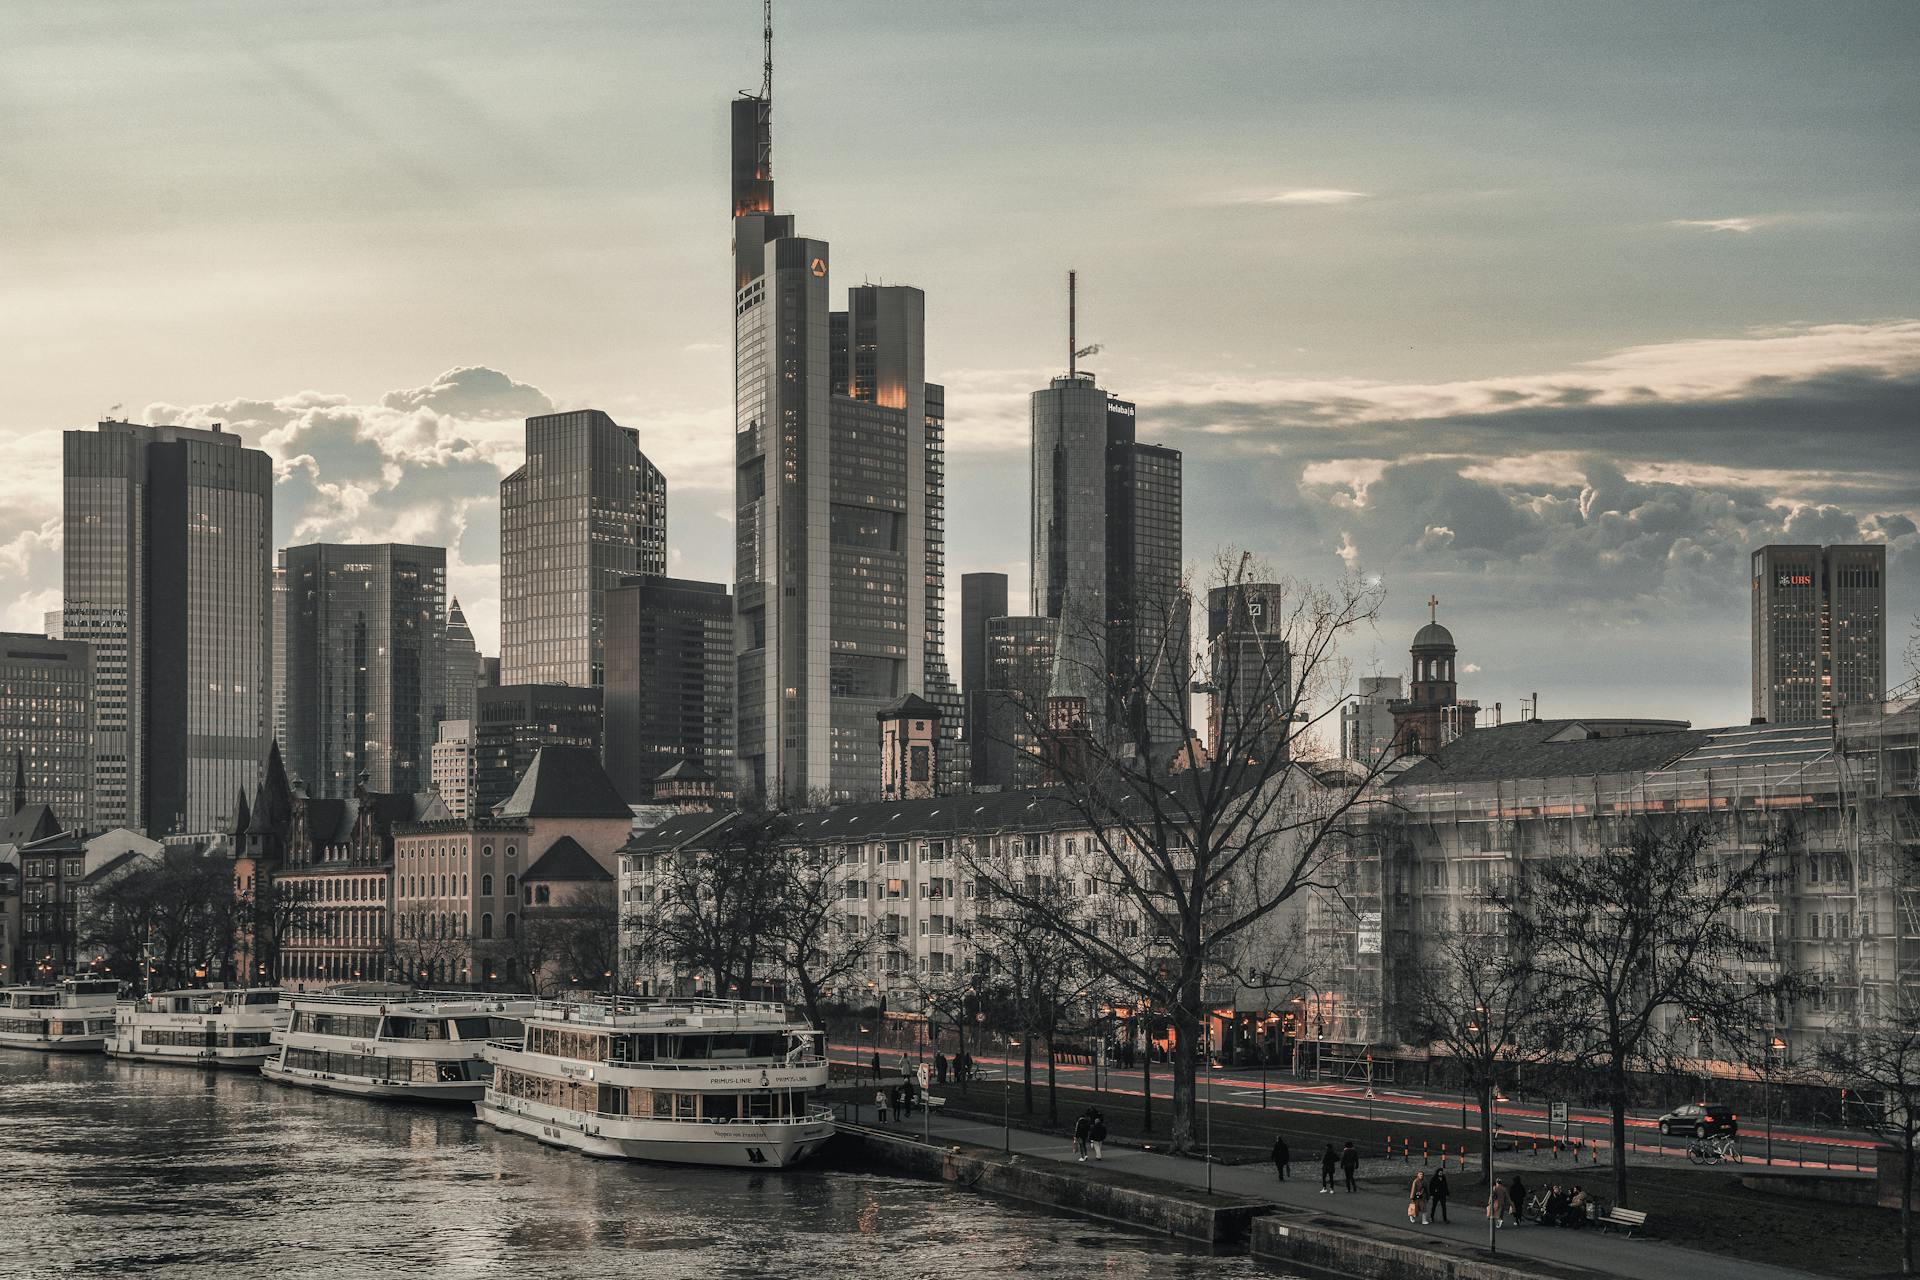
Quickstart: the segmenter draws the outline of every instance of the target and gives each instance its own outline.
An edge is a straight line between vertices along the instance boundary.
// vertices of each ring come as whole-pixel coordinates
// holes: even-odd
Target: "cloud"
[[[1748,234],[1763,226],[1774,224],[1778,219],[1753,216],[1716,219],[1676,219],[1668,224],[1675,227]]]
[[[554,412],[552,400],[537,388],[515,381],[503,373],[483,366],[462,366],[446,371],[431,385],[387,393],[382,402],[386,408],[407,411],[423,408],[451,416],[479,419],[513,418],[518,419]]]
[[[1336,188],[1299,188],[1272,194],[1251,197],[1250,202],[1268,204],[1293,205],[1338,205],[1368,198],[1370,193]]]

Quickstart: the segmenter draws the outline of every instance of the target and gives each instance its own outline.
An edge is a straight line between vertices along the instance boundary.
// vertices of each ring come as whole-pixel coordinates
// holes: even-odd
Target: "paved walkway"
[[[1639,1240],[1592,1230],[1572,1231],[1529,1224],[1503,1227],[1498,1237],[1498,1252],[1582,1266],[1635,1280],[1816,1280],[1810,1273],[1689,1250],[1661,1241]],[[1485,1242],[1484,1198],[1469,1174],[1455,1179],[1456,1194],[1451,1204],[1453,1224],[1422,1228],[1405,1223],[1406,1194],[1401,1186],[1363,1186],[1358,1193],[1320,1194],[1317,1157],[1312,1165],[1294,1163],[1295,1176],[1282,1184],[1269,1166],[1213,1166],[1214,1189],[1313,1211],[1393,1226],[1412,1236],[1430,1236],[1478,1246]],[[1107,1143],[1104,1163],[1132,1174],[1204,1190],[1209,1179],[1206,1165],[1199,1161]],[[936,1116],[930,1122],[934,1141],[957,1141],[995,1149],[1003,1148],[1004,1128],[987,1123]],[[1010,1139],[1014,1153],[1071,1164],[1077,1160],[1067,1139],[1015,1129]],[[908,1135],[922,1135],[928,1125],[923,1112],[906,1121],[882,1127]],[[1392,1171],[1384,1162],[1373,1170],[1363,1167],[1362,1176],[1380,1176]]]

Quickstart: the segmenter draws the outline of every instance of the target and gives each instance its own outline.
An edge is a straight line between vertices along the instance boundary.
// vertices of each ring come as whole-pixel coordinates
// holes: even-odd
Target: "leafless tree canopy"
[[[1089,966],[1168,1015],[1176,1037],[1173,1145],[1184,1150],[1193,1141],[1194,1051],[1205,1010],[1205,980],[1258,953],[1253,934],[1281,907],[1307,889],[1334,887],[1322,874],[1360,828],[1359,800],[1380,766],[1339,771],[1311,758],[1322,722],[1337,716],[1344,677],[1339,645],[1375,617],[1382,595],[1379,586],[1351,578],[1326,588],[1286,581],[1252,650],[1210,645],[1182,665],[1207,673],[1220,713],[1197,725],[1185,684],[1168,682],[1137,662],[1111,661],[1104,630],[1058,639],[1054,687],[1085,690],[1083,720],[1063,719],[1060,705],[1029,709],[1028,735],[1043,746],[1053,784],[1037,802],[1055,807],[1062,826],[1085,832],[1085,865],[1097,892],[1115,896],[1121,909],[1085,915],[1032,888],[1022,862],[1001,863],[981,848],[966,856],[978,883],[1078,949]],[[1212,583],[1232,593],[1256,580],[1248,556],[1223,555]],[[1186,598],[1168,603],[1160,627],[1168,640],[1189,635]],[[1157,724],[1171,740],[1155,740]]]
[[[1853,1091],[1869,1124],[1902,1153],[1902,1272],[1910,1275],[1914,1269],[1913,1217],[1912,1213],[1915,1145],[1920,1133],[1920,999],[1904,990],[1887,1016],[1871,1029],[1821,1047],[1818,1067],[1836,1085]]]

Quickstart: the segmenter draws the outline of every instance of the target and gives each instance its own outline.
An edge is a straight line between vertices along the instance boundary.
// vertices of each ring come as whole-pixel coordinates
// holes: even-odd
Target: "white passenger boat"
[[[57,985],[0,988],[0,1046],[44,1050],[96,1052],[102,1048],[115,1029],[114,1008],[121,985],[116,979],[73,977],[61,980]]]
[[[262,1064],[262,1074],[277,1082],[350,1095],[414,1101],[474,1102],[482,1097],[489,1068],[482,1055],[489,1040],[518,1033],[519,1019],[535,1006],[531,997],[481,997],[468,993],[422,993],[382,995],[328,993],[285,995],[291,1015],[277,1051]]]
[[[608,1004],[547,1004],[526,1018],[522,1035],[496,1041],[486,1049],[493,1075],[476,1110],[479,1119],[493,1127],[597,1156],[670,1162],[774,1168],[795,1164],[826,1142],[834,1130],[830,1108],[811,1104],[808,1091],[825,1088],[829,1075],[820,1033],[791,1018],[782,1004],[738,1001],[621,999]]]
[[[287,1021],[278,988],[206,988],[154,993],[142,999],[118,1003],[113,1035],[106,1045],[106,1053],[111,1057],[210,1067],[256,1069],[277,1051],[272,1034]]]

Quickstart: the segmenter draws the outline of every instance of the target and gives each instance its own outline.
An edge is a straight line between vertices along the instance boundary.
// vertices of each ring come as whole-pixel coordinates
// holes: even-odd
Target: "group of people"
[[[1417,1222],[1422,1225],[1428,1225],[1437,1220],[1443,1223],[1450,1223],[1448,1208],[1450,1189],[1445,1168],[1441,1166],[1430,1174],[1425,1169],[1416,1174],[1410,1188],[1407,1213],[1409,1222]]]
[[[1338,1153],[1331,1143],[1326,1144],[1321,1160],[1321,1193],[1334,1194],[1336,1170],[1344,1173],[1346,1191],[1357,1191],[1357,1173],[1359,1166],[1359,1153],[1350,1140]],[[1279,1180],[1284,1181],[1289,1177],[1291,1159],[1290,1150],[1283,1135],[1276,1135],[1271,1155]]]
[[[945,1085],[948,1081],[950,1073],[954,1083],[964,1086],[973,1075],[973,1058],[963,1047],[950,1061],[943,1052],[936,1052],[934,1059],[935,1080],[938,1084]]]
[[[1578,1229],[1587,1225],[1594,1200],[1581,1186],[1564,1187],[1556,1182],[1549,1191],[1540,1211],[1539,1219],[1542,1224]]]
[[[1103,1114],[1096,1108],[1088,1108],[1076,1121],[1073,1133],[1074,1150],[1079,1160],[1084,1163],[1090,1155],[1096,1161],[1103,1160],[1103,1145],[1108,1135],[1108,1129]]]

